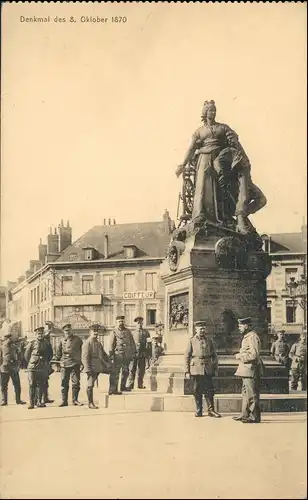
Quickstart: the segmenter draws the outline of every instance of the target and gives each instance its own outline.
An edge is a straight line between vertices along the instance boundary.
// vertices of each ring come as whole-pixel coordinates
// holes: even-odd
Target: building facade
[[[70,227],[60,224],[57,230],[51,231],[47,239],[47,245],[39,244],[39,261],[31,261],[29,270],[17,282],[10,285],[7,304],[9,319],[19,325],[21,334],[30,336],[36,327],[49,320],[53,322],[57,328],[68,322],[81,334],[86,331],[91,322],[96,321],[104,325],[107,333],[114,328],[116,315],[125,315],[127,327],[134,327],[134,318],[139,315],[145,318],[144,324],[150,331],[154,331],[155,324],[163,321],[164,307],[164,290],[159,271],[160,265],[165,257],[174,225],[166,211],[161,222],[126,224],[110,224],[94,227],[72,244],[71,238],[72,232]]]
[[[267,304],[268,320],[270,333],[274,333],[280,329],[284,329],[288,335],[299,335],[306,323],[305,311],[306,305],[299,300],[293,300],[287,285],[293,277],[297,283],[303,275],[307,280],[307,225],[302,225],[301,232],[295,233],[290,233],[263,235],[264,250],[268,252],[272,259],[272,271],[267,280]]]

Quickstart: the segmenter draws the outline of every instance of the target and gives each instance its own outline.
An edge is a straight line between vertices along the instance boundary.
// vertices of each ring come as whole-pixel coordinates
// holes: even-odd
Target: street
[[[26,406],[15,406],[11,386],[9,405],[1,409],[1,498],[166,498],[291,498],[306,498],[306,414],[300,413],[277,414],[270,413],[264,414],[262,424],[246,426],[233,420],[229,414],[218,420],[205,417],[197,420],[191,412],[150,412],[114,410],[101,406],[99,410],[90,410],[86,406],[60,408],[55,404],[43,409],[28,410]],[[27,387],[23,385],[23,398],[27,399]],[[80,400],[85,402],[85,395],[82,389]],[[54,388],[51,393],[53,397],[59,397]],[[96,392],[96,401],[102,397]]]

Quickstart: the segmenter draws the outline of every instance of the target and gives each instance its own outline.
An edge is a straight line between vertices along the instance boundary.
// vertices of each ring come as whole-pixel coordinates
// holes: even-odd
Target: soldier
[[[285,339],[285,330],[282,330],[278,331],[278,338],[273,344],[271,348],[271,354],[279,364],[283,365],[287,368],[289,368],[289,347]]]
[[[111,362],[102,345],[97,338],[100,327],[99,323],[90,325],[90,337],[84,342],[82,350],[82,361],[86,375],[87,373],[87,386],[88,406],[91,410],[99,408],[94,404],[93,397],[93,390],[96,379],[97,380],[100,373],[111,373]]]
[[[51,400],[48,395],[49,381],[49,377],[53,372],[54,371],[49,364],[48,372],[48,376],[45,382],[44,388],[42,396],[42,400],[40,402],[44,404],[50,404],[54,402],[54,400]],[[52,322],[48,321],[46,322],[45,323],[46,327],[45,334],[45,338],[50,344],[51,346],[50,336],[52,329]]]
[[[136,328],[133,332],[133,336],[136,348],[136,355],[133,361],[131,361],[129,368],[129,380],[128,387],[131,391],[134,387],[135,379],[137,368],[138,370],[138,389],[145,389],[143,382],[145,373],[146,363],[146,359],[148,355],[149,348],[148,345],[151,340],[151,337],[149,331],[143,328],[143,317],[139,316],[134,319],[137,324]]]
[[[291,366],[291,389],[297,391],[299,379],[301,382],[303,392],[307,390],[307,350],[306,335],[306,331],[302,331],[299,341],[293,344],[290,350],[289,356],[292,361]]]
[[[53,353],[51,345],[44,337],[44,327],[39,327],[34,330],[37,335],[37,338],[28,344],[25,351],[25,359],[28,364],[27,368],[28,372],[29,388],[29,397],[30,401],[28,409],[34,409],[35,403],[37,407],[46,407],[46,404],[41,403],[43,391],[46,384],[46,380],[48,376],[49,364],[53,356]]]
[[[20,366],[20,362],[18,354],[17,349],[12,340],[12,335],[10,331],[9,331],[4,334],[2,342],[0,346],[0,375],[1,385],[2,401],[1,406],[6,406],[8,403],[8,384],[11,377],[11,379],[14,387],[16,404],[22,405],[27,403],[21,400],[21,387],[19,373]]]
[[[135,357],[136,351],[134,339],[131,331],[124,326],[124,316],[116,316],[117,325],[116,328],[110,337],[110,350],[109,355],[113,363],[113,368],[110,376],[109,395],[116,394],[122,394],[122,391],[130,391],[126,384],[129,372],[129,364]],[[121,386],[120,384],[121,391],[118,391],[118,384],[120,372],[122,369],[121,382]]]
[[[186,367],[185,378],[188,379],[192,377],[194,382],[194,394],[196,406],[195,417],[202,417],[202,410],[203,406],[202,401],[202,396],[204,394],[208,409],[208,416],[218,418],[222,416],[214,410],[214,395],[213,376],[217,370],[218,366],[218,361],[214,345],[211,339],[207,335],[206,325],[205,321],[196,321],[195,326],[196,334],[190,338],[185,354],[185,363]]]
[[[235,354],[235,358],[240,361],[235,375],[241,377],[243,385],[242,388],[242,415],[232,418],[243,423],[260,423],[261,419],[260,398],[260,378],[262,374],[263,366],[260,356],[260,340],[256,332],[252,329],[251,318],[249,317],[238,320],[239,329],[243,336],[240,352]]]
[[[64,337],[60,341],[56,353],[55,360],[60,361],[61,371],[61,383],[62,401],[59,407],[63,407],[68,406],[68,401],[69,383],[70,377],[72,382],[72,401],[74,406],[83,406],[83,403],[78,402],[78,397],[80,389],[81,354],[82,344],[82,340],[74,334],[71,328],[71,324],[65,324],[63,327]]]

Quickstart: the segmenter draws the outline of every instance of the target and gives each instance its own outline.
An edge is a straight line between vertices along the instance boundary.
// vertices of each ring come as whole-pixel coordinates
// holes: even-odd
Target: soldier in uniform
[[[136,354],[135,358],[131,362],[129,368],[129,376],[128,387],[131,391],[134,387],[135,379],[137,368],[138,370],[138,389],[145,389],[145,386],[143,384],[146,366],[146,359],[148,355],[148,345],[151,339],[149,331],[143,328],[143,317],[139,316],[134,319],[137,324],[136,329],[132,332],[136,348]]]
[[[214,410],[214,394],[213,377],[218,367],[218,361],[216,352],[212,340],[207,336],[206,323],[203,321],[196,321],[195,326],[196,334],[190,338],[188,345],[185,352],[185,378],[193,378],[194,384],[194,394],[196,406],[195,417],[202,417],[202,412],[203,406],[202,401],[202,397],[204,394],[208,409],[208,416],[218,418],[222,416]]]
[[[240,352],[234,355],[239,362],[239,364],[234,376],[238,376],[242,378],[242,415],[232,418],[243,423],[260,423],[261,419],[260,398],[260,378],[262,374],[263,366],[260,356],[260,340],[257,334],[253,330],[250,317],[246,317],[238,320],[239,329],[243,336]]]
[[[112,333],[110,337],[110,347],[109,356],[113,362],[113,368],[110,376],[109,395],[122,393],[121,391],[129,391],[130,389],[126,387],[126,383],[129,373],[129,365],[135,358],[136,351],[134,339],[131,331],[125,327],[124,322],[125,316],[117,316],[116,320],[117,324],[116,328]],[[118,392],[118,384],[120,372],[122,370],[120,389],[122,390]]]
[[[278,330],[278,335],[277,339],[273,344],[271,348],[271,354],[278,363],[285,366],[285,367],[289,368],[289,349],[290,351],[288,344],[285,339],[285,330],[280,330],[279,332]]]
[[[293,344],[290,350],[289,356],[292,361],[291,364],[291,389],[297,391],[299,379],[301,382],[303,392],[307,390],[307,352],[306,331],[302,331],[299,341]]]
[[[44,337],[44,327],[39,327],[34,330],[37,335],[37,338],[28,344],[25,351],[25,358],[28,364],[27,366],[29,385],[29,397],[30,401],[28,409],[34,409],[35,403],[37,407],[46,407],[45,403],[41,403],[43,391],[48,377],[49,364],[53,356],[53,351],[51,345]]]
[[[49,364],[48,375],[48,376],[45,382],[44,388],[42,396],[42,400],[40,402],[43,404],[50,404],[54,402],[54,400],[50,399],[48,395],[49,381],[49,377],[53,372],[54,371]],[[45,334],[45,338],[50,344],[51,345],[50,335],[52,330],[52,322],[48,321],[46,322],[45,323],[46,327]]]
[[[61,383],[62,401],[59,406],[62,407],[68,406],[68,401],[69,383],[70,377],[72,382],[72,401],[74,406],[83,406],[83,404],[78,401],[78,397],[80,389],[81,354],[82,344],[82,340],[74,334],[71,328],[71,324],[65,324],[63,327],[64,336],[60,341],[56,353],[55,360],[60,361],[61,371]]]
[[[102,345],[97,338],[100,327],[99,323],[90,325],[90,337],[84,342],[82,350],[82,361],[86,375],[87,373],[87,386],[88,406],[91,410],[99,408],[94,404],[93,397],[93,390],[96,379],[97,380],[100,373],[111,373],[111,362]]]
[[[19,373],[20,365],[20,361],[17,349],[12,340],[12,335],[10,331],[9,331],[4,334],[3,340],[0,346],[0,375],[1,385],[2,401],[1,406],[6,406],[8,403],[8,384],[10,379],[11,379],[14,387],[16,404],[27,404],[21,400],[21,387]]]

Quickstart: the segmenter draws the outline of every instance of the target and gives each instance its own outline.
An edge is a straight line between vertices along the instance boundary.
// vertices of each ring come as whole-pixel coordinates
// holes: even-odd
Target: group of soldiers
[[[272,355],[278,363],[284,366],[288,369],[288,373],[291,368],[291,376],[290,385],[292,390],[297,390],[299,381],[301,382],[302,391],[307,391],[307,353],[306,330],[301,333],[299,341],[294,342],[290,349],[285,337],[285,330],[281,330],[277,332],[277,340],[272,344],[271,351]]]
[[[100,373],[109,374],[109,395],[118,395],[133,390],[137,374],[137,384],[139,389],[144,389],[144,377],[151,344],[151,337],[149,331],[143,328],[143,320],[141,316],[135,318],[136,328],[132,331],[124,326],[125,316],[117,316],[116,320],[117,324],[110,337],[110,346],[108,355],[97,338],[101,326],[96,323],[89,327],[89,337],[83,342],[73,331],[70,324],[63,325],[63,333],[54,354],[50,340],[51,326],[50,322],[46,322],[47,332],[42,325],[35,329],[36,338],[27,344],[24,354],[24,358],[27,364],[29,388],[29,409],[46,407],[46,404],[55,402],[48,397],[49,376],[54,372],[52,365],[59,362],[61,370],[61,390],[62,400],[59,406],[63,407],[68,406],[69,383],[71,379],[73,405],[78,406],[84,405],[78,400],[80,389],[80,379],[82,370],[87,376],[87,388],[88,408],[93,409],[98,408],[93,401],[93,389]],[[8,405],[8,383],[11,378],[15,390],[16,404],[26,404],[21,398],[21,389],[19,373],[20,365],[20,358],[15,344],[12,339],[12,335],[8,332],[5,336],[0,348],[0,362],[2,406]]]
[[[207,326],[205,321],[197,321],[195,325],[195,333],[190,339],[185,352],[185,377],[193,380],[196,409],[195,417],[203,416],[203,395],[207,404],[208,416],[216,418],[222,416],[214,409],[214,392],[213,377],[217,374],[218,366],[218,360],[213,342],[207,334]],[[234,355],[239,364],[234,376],[242,378],[242,410],[241,415],[232,418],[236,421],[247,423],[260,423],[261,419],[260,396],[260,384],[261,378],[264,373],[264,365],[260,355],[260,340],[253,328],[251,318],[247,317],[238,320],[238,327],[243,336],[240,351]],[[278,339],[272,347],[272,354],[279,363],[285,364],[289,358],[291,362],[291,388],[297,390],[299,378],[302,385],[302,390],[306,390],[307,374],[307,358],[306,331],[301,334],[299,341],[293,344],[290,350],[283,338],[284,333],[280,332]]]

